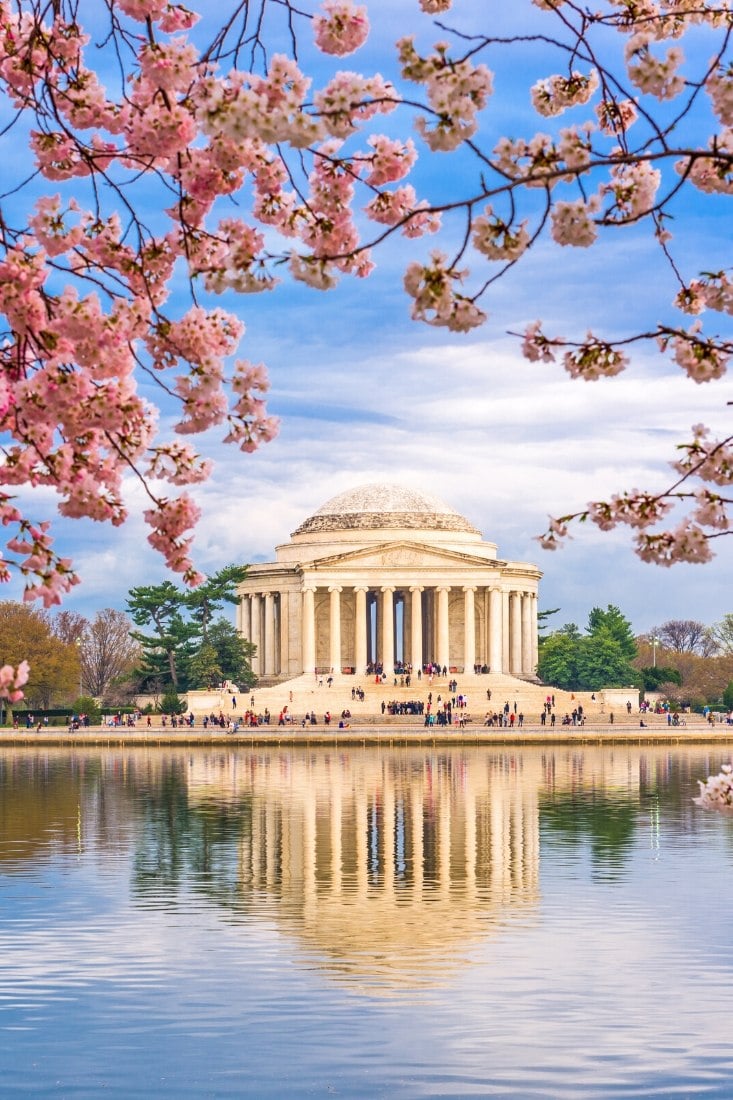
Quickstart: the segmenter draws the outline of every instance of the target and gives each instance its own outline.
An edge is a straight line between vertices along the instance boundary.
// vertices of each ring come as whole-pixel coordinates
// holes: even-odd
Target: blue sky
[[[237,313],[247,324],[240,355],[268,365],[272,383],[269,408],[282,419],[280,437],[251,457],[222,446],[211,432],[205,446],[217,462],[212,482],[193,491],[205,513],[196,540],[196,561],[207,572],[234,561],[272,560],[274,548],[330,496],[364,482],[391,481],[434,493],[467,516],[507,558],[535,561],[544,572],[540,606],[562,608],[557,620],[584,623],[593,604],[618,604],[640,632],[674,616],[714,621],[731,609],[731,540],[719,540],[713,564],[663,569],[643,564],[633,555],[627,533],[580,528],[564,551],[549,555],[532,539],[545,528],[547,515],[576,510],[590,500],[635,487],[660,488],[669,483],[675,444],[688,438],[691,424],[703,420],[717,433],[729,432],[731,383],[696,386],[652,348],[634,350],[631,368],[619,378],[591,384],[569,380],[560,366],[525,363],[508,333],[542,317],[548,332],[581,338],[589,328],[610,338],[670,317],[676,286],[649,236],[641,227],[605,234],[592,250],[562,249],[547,238],[485,297],[488,324],[465,337],[412,323],[401,277],[407,261],[456,240],[462,225],[448,223],[442,240],[392,241],[378,256],[379,268],[366,283],[345,279],[328,295],[285,281],[272,294],[211,300]],[[58,521],[57,548],[73,557],[84,580],[64,605],[90,614],[103,606],[122,608],[130,586],[163,580],[162,561],[147,547],[140,488],[129,482],[130,521],[120,530],[83,522]],[[497,73],[495,94],[483,118],[480,138],[489,149],[502,133],[529,135],[587,117],[577,111],[554,122],[532,117],[528,89],[533,79],[559,70],[536,48],[523,54],[500,47],[486,61]],[[676,244],[686,276],[726,264],[730,238],[722,202],[694,197],[677,205]],[[397,33],[417,33],[423,47],[443,37],[411,0],[379,0],[369,6],[375,31],[363,51],[332,66],[394,75],[393,51],[386,49]],[[468,166],[461,158],[430,156],[422,145],[414,185],[428,197],[449,194]],[[532,33],[548,27],[547,15],[528,4],[488,6],[492,33]],[[477,0],[457,1],[452,22],[471,31],[486,30],[487,5]],[[42,517],[53,512],[53,493],[36,492],[32,513]],[[404,120],[393,115],[378,131],[405,132]],[[724,332],[724,319],[714,318],[711,329]]]

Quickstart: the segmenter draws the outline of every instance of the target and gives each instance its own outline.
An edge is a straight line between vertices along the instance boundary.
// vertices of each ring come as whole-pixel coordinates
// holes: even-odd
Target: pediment
[[[380,544],[314,559],[305,566],[309,571],[351,569],[388,571],[402,569],[427,570],[439,568],[472,568],[492,569],[502,564],[495,559],[489,559],[462,552],[409,541],[399,541]]]

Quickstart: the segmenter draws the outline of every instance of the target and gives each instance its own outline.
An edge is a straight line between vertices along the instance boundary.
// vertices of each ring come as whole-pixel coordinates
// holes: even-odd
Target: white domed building
[[[392,485],[372,483],[334,496],[299,526],[288,542],[276,548],[276,562],[252,564],[238,594],[237,625],[242,635],[257,646],[253,669],[263,682],[282,682],[302,675],[361,676],[376,666],[391,676],[393,669],[422,668],[429,664],[468,676],[482,671],[534,679],[537,660],[537,594],[541,572],[534,564],[499,559],[495,543],[483,541],[481,533],[463,516],[433,496]]]

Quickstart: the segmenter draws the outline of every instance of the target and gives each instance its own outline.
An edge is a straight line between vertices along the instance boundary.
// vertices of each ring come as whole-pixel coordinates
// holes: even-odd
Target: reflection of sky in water
[[[730,1096],[733,1062],[729,1043],[733,957],[730,941],[733,822],[693,808],[694,782],[721,759],[697,750],[624,750],[610,750],[294,753],[131,753],[94,756],[71,768],[64,754],[0,754],[0,1067],[4,1095],[421,1096]]]

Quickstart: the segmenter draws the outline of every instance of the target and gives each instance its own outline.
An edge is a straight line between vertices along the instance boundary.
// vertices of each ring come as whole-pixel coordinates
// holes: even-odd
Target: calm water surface
[[[696,782],[731,757],[716,749],[608,748],[292,751],[0,751],[0,1096],[5,1097],[548,1097],[733,1097],[733,820],[695,808]]]

